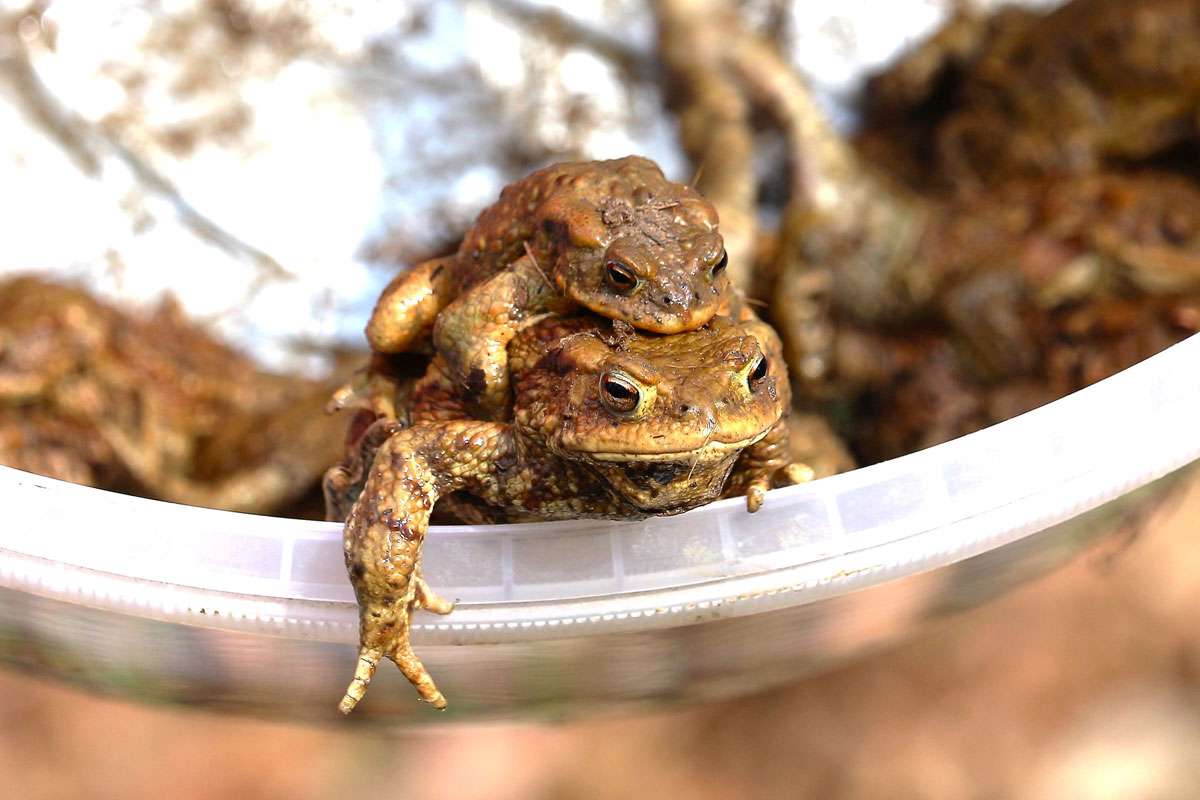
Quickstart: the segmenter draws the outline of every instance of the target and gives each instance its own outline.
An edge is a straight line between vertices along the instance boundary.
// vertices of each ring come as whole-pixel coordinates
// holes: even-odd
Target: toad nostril
[[[692,406],[685,404],[679,406],[680,413],[685,414],[692,412]]]
[[[664,295],[662,298],[662,305],[667,306],[672,305],[673,301],[670,296]]]

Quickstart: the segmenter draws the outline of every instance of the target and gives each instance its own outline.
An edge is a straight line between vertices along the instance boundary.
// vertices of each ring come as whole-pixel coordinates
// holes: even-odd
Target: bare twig
[[[587,49],[617,67],[629,78],[640,81],[654,80],[657,75],[657,64],[653,58],[622,40],[605,32],[582,24],[556,8],[532,6],[518,0],[488,0],[488,6],[518,22],[532,32],[543,35],[553,41]]]
[[[737,82],[726,67],[724,51],[731,27],[736,30],[736,15],[722,0],[658,0],[655,7],[658,16],[660,49],[671,85],[669,95],[680,99],[679,117],[684,148],[697,166],[697,188],[717,207],[729,260],[729,275],[735,286],[749,292],[754,288],[753,273],[754,242],[757,234],[756,215],[757,192],[753,158],[753,137],[749,117],[750,109]]]
[[[295,277],[269,255],[226,230],[191,204],[169,179],[111,133],[87,121],[64,105],[46,86],[33,67],[25,44],[16,33],[14,20],[0,20],[0,78],[8,83],[17,106],[41,130],[62,147],[84,174],[94,178],[102,172],[103,157],[107,153],[123,162],[145,190],[169,203],[185,226],[195,235],[235,257],[250,262],[258,272],[251,289],[252,293],[267,282]]]
[[[85,174],[95,177],[100,171],[100,160],[88,138],[80,132],[71,115],[63,109],[50,94],[34,70],[25,49],[15,31],[15,21],[0,18],[0,78],[6,79],[26,114],[34,124],[56,142]]]

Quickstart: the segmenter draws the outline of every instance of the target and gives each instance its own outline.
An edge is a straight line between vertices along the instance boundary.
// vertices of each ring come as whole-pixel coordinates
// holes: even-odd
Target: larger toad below
[[[746,494],[752,511],[775,479],[802,481],[812,474],[804,466],[788,464],[786,415],[791,397],[778,339],[767,325],[753,320],[737,323],[719,317],[703,330],[666,337],[641,336],[628,330],[609,332],[605,320],[551,318],[520,332],[508,351],[516,399],[512,423],[466,420],[463,400],[437,361],[412,396],[414,426],[391,434],[374,455],[365,486],[349,511],[344,537],[346,564],[359,601],[361,646],[357,671],[340,708],[347,714],[361,699],[381,657],[392,658],[424,699],[441,708],[446,702],[410,646],[409,621],[414,607],[447,614],[452,606],[428,589],[420,576],[420,548],[434,503],[451,492],[466,492],[488,504],[543,518],[637,518],[680,513],[725,495]],[[326,479],[335,503],[347,492],[354,470],[338,467]]]
[[[382,294],[365,331],[372,348],[379,353],[403,353],[433,328],[434,343],[457,385],[470,389],[484,416],[495,417],[509,404],[506,346],[521,324],[538,313],[578,306],[651,332],[674,333],[701,327],[718,312],[727,294],[726,260],[715,208],[690,187],[668,181],[655,163],[639,156],[619,160],[555,164],[505,188],[497,203],[484,210],[453,256],[425,262],[394,280]]]

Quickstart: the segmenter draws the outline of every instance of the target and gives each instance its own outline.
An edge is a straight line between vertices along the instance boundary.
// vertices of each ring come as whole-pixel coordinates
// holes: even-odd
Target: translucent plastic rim
[[[718,502],[681,516],[633,522],[592,521],[431,528],[425,546],[425,575],[438,590],[462,601],[450,617],[420,616],[415,627],[422,641],[447,644],[484,644],[668,627],[795,606],[954,563],[1056,525],[1200,458],[1200,336],[1195,336],[1127,370],[1051,404],[974,434],[905,457],[800,486],[772,491],[760,513],[749,515],[740,499]],[[0,496],[7,520],[0,530],[0,587],[101,609],[170,622],[322,641],[355,642],[357,614],[342,563],[340,525],[271,518],[176,505],[96,490],[0,467]]]

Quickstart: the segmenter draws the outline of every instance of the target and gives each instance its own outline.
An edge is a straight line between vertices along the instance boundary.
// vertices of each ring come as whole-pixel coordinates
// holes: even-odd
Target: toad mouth
[[[769,431],[765,430],[750,437],[733,442],[711,441],[701,447],[679,451],[659,453],[633,453],[597,452],[587,453],[588,457],[597,461],[610,462],[656,462],[679,461],[699,461],[722,455],[751,446],[766,436]]]

